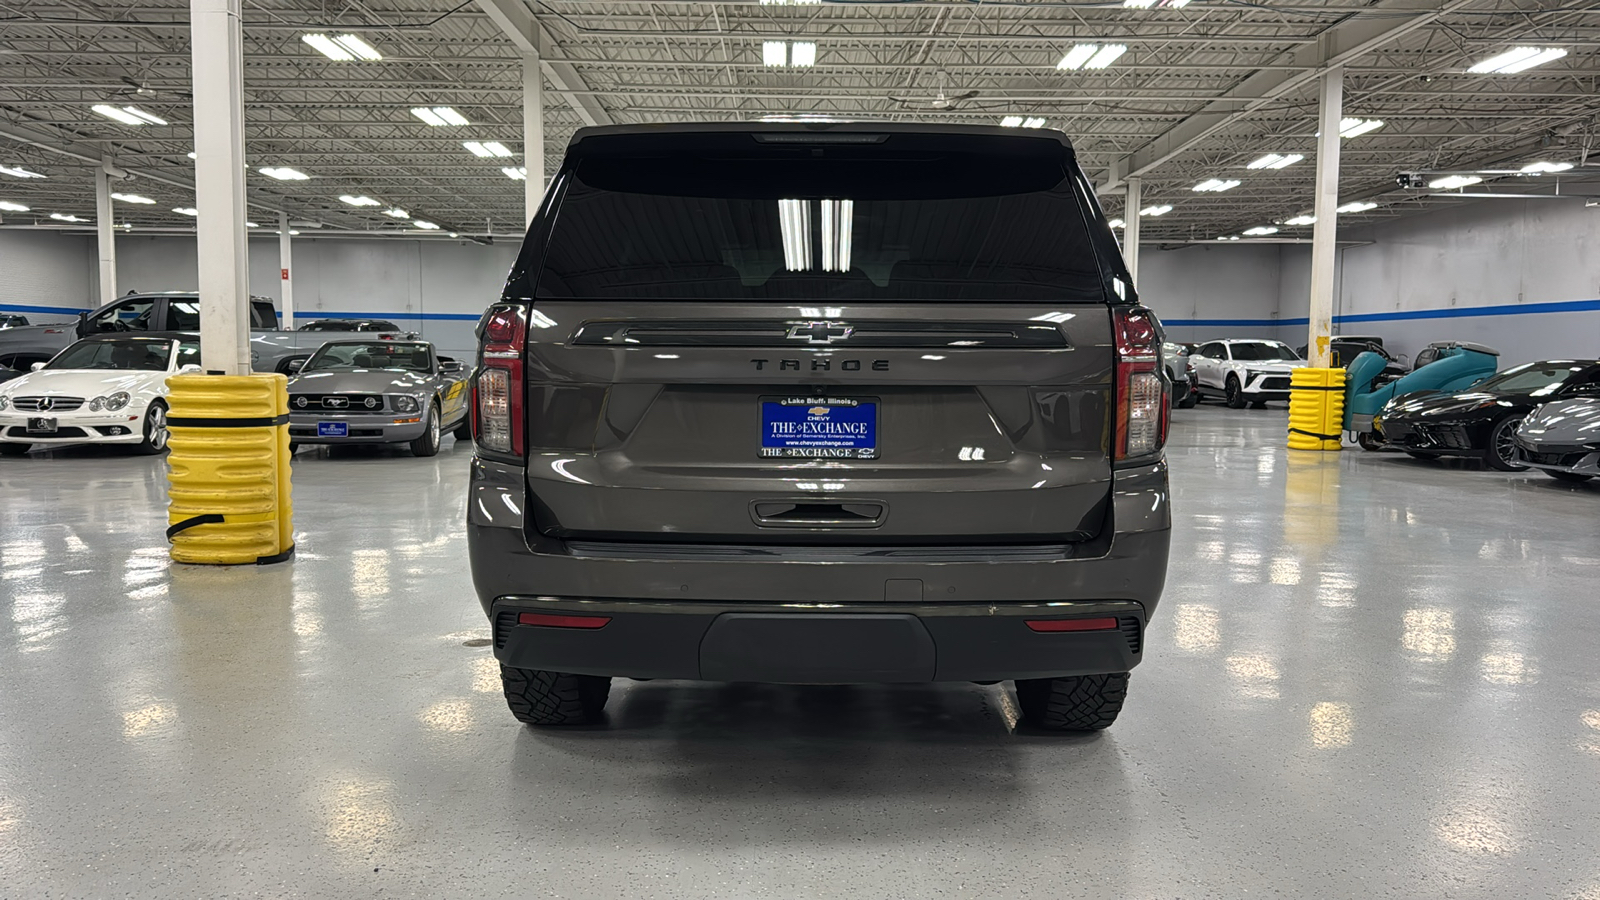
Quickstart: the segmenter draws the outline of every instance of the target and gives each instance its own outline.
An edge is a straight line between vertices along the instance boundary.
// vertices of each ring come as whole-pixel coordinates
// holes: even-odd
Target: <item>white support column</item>
[[[1332,329],[1332,320],[1339,178],[1340,126],[1342,115],[1342,66],[1333,66],[1322,75],[1319,112],[1320,133],[1317,144],[1313,239],[1307,359],[1312,367],[1327,368],[1332,363],[1329,345]]]
[[[101,305],[109,303],[116,298],[118,289],[116,267],[114,208],[111,196],[111,176],[109,170],[109,161],[103,161],[101,168],[95,172],[97,238],[99,266],[99,300]]]
[[[527,173],[525,185],[525,226],[530,223],[539,206],[546,186],[544,170],[545,152],[543,113],[543,77],[538,49],[522,52],[523,72],[523,132],[524,156]]]
[[[295,325],[295,311],[292,284],[291,232],[287,213],[280,211],[278,219],[279,227],[279,259],[280,263],[282,328],[293,331]]]
[[[242,90],[242,31],[239,0],[190,0],[191,21],[193,112],[195,125],[197,234],[203,368],[209,372],[236,375],[250,375],[247,242]]]
[[[1126,194],[1124,220],[1124,257],[1127,268],[1136,288],[1138,282],[1140,247],[1140,218],[1139,211],[1142,207],[1142,178],[1137,176],[1126,179]]]

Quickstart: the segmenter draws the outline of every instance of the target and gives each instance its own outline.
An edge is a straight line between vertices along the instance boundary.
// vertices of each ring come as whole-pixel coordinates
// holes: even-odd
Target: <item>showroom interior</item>
[[[0,897],[979,897],[1600,897],[1600,138],[1600,6],[1586,0],[656,0],[0,0],[0,761]],[[1119,393],[1142,373],[1161,384],[1141,488],[1126,487],[1138,399],[1105,408],[1107,442],[1066,456],[1097,471],[1095,517],[1159,517],[1160,552],[1138,562],[1158,593],[1132,618],[1027,619],[1059,648],[1102,620],[1139,666],[1095,727],[1046,728],[1021,674],[940,678],[715,677],[701,642],[701,677],[620,673],[579,724],[531,724],[507,676],[506,629],[618,630],[568,613],[630,598],[562,571],[510,593],[561,615],[505,613],[483,531],[513,515],[530,551],[602,558],[660,604],[728,603],[703,573],[763,564],[796,586],[748,602],[810,610],[934,609],[945,591],[976,604],[1134,602],[1071,573],[1112,538],[972,539],[991,506],[944,518],[944,544],[871,537],[894,508],[939,510],[950,481],[915,505],[867,470],[897,466],[894,399],[924,383],[900,361],[1005,351],[976,348],[873,351],[896,366],[869,404],[800,395],[810,413],[870,407],[884,444],[843,462],[785,449],[795,516],[844,497],[841,517],[789,547],[771,533],[666,551],[545,528],[554,517],[689,517],[718,506],[721,489],[606,491],[633,432],[597,433],[638,394],[612,389],[599,412],[536,397],[535,373],[577,381],[608,353],[619,383],[699,352],[818,359],[870,344],[871,302],[724,303],[729,315],[781,322],[772,352],[750,353],[712,329],[678,349],[583,346],[626,305],[520,288],[558,248],[609,140],[693,141],[695,123],[828,159],[938,134],[997,146],[1045,142],[1082,170],[1075,223],[1106,279],[1104,306],[997,299],[989,306],[1061,342],[1054,358],[1106,360],[1073,376]],[[974,398],[1001,450],[952,445],[942,471],[1019,477],[1032,440],[983,373],[924,393]],[[695,426],[725,420],[681,406],[674,455],[636,465],[666,479],[749,438]],[[803,245],[849,272],[851,200],[777,200],[818,204]],[[737,382],[703,367],[667,380],[666,398],[750,389],[766,409],[783,373],[757,366]],[[840,585],[876,551],[901,574],[846,597],[806,595],[814,570]],[[946,161],[919,189],[959,199],[1006,174]],[[679,176],[673,151],[649,151],[614,183]],[[507,372],[515,435],[497,445],[490,374]],[[531,443],[586,416],[590,446],[535,454]],[[857,270],[867,270],[873,198],[867,187],[854,205]],[[651,247],[692,243],[694,235],[624,220]],[[1142,345],[1127,316],[1135,300],[1161,322]],[[717,469],[753,479],[779,452]],[[844,364],[813,382],[851,392]],[[368,411],[322,406],[337,390]],[[751,533],[773,524],[753,499]]]

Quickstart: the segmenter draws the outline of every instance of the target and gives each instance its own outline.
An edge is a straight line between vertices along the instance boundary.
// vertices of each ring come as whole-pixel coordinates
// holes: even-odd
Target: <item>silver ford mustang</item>
[[[1541,470],[1555,478],[1572,481],[1585,481],[1600,474],[1600,397],[1591,396],[1547,403],[1539,407],[1522,422],[1515,436],[1517,461]]]
[[[429,457],[439,452],[443,432],[454,431],[458,439],[471,438],[464,366],[458,361],[439,357],[431,343],[421,341],[349,340],[326,343],[310,357],[288,384],[291,451],[301,444],[409,443],[414,456]]]

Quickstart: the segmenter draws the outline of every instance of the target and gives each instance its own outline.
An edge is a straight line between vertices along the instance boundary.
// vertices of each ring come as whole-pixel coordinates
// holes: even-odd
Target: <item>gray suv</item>
[[[857,123],[628,126],[580,129],[532,224],[502,296],[481,319],[472,401],[475,444],[467,528],[476,591],[490,620],[509,707],[520,721],[545,726],[595,721],[615,677],[814,684],[1014,681],[1024,719],[1045,729],[1098,730],[1117,717],[1166,578],[1170,522],[1167,468],[1163,456],[1170,396],[1157,317],[1138,304],[1115,240],[1064,135],[1040,130]]]

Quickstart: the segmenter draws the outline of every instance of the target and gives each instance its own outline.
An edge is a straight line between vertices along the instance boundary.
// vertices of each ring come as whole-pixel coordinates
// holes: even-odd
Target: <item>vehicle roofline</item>
[[[798,134],[865,133],[932,135],[964,135],[1002,137],[1017,140],[1052,140],[1075,154],[1075,149],[1068,135],[1058,130],[1042,128],[1027,129],[988,125],[898,123],[867,120],[830,122],[681,122],[590,126],[577,129],[568,143],[568,153],[575,151],[583,141],[593,137],[631,135],[725,134]]]

